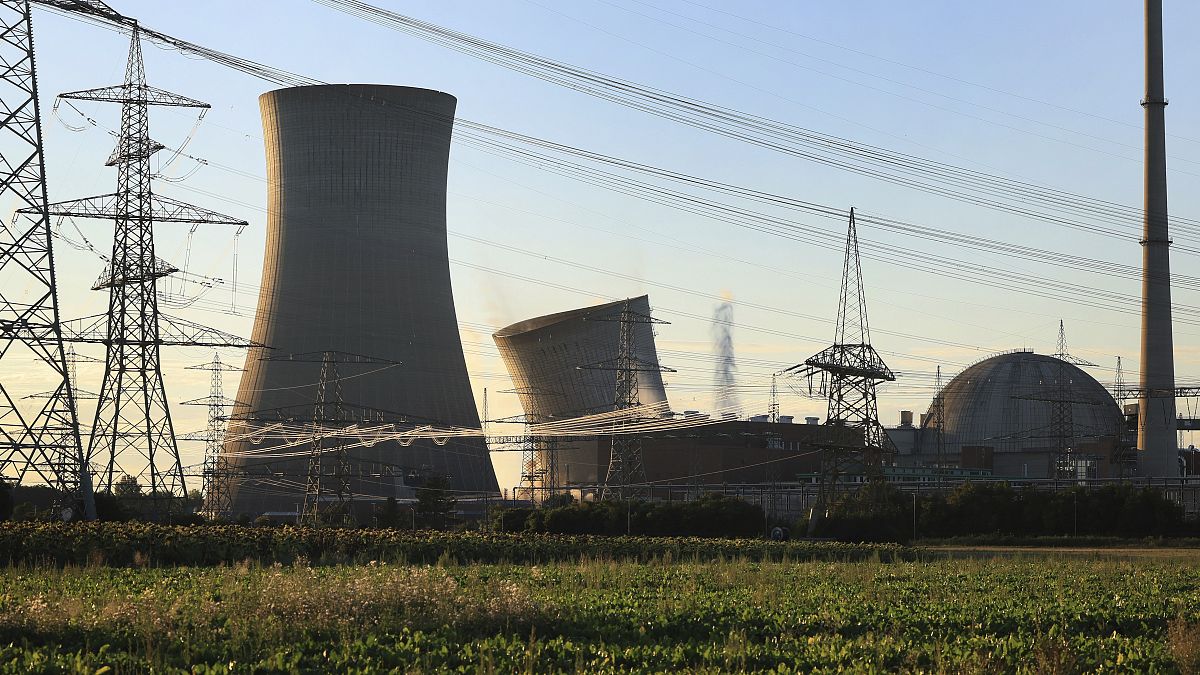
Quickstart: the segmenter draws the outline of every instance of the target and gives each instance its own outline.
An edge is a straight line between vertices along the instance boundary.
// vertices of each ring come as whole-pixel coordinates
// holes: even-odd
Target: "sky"
[[[722,2],[718,0],[430,1],[376,0],[388,9],[540,55],[671,92],[863,143],[1124,205],[1141,206],[1142,3],[1113,0],[1043,2]],[[605,190],[455,143],[450,158],[448,229],[456,308],[478,406],[486,389],[492,418],[521,412],[489,334],[513,321],[647,292],[659,318],[658,345],[674,410],[712,408],[714,395],[711,317],[721,296],[733,298],[736,395],[746,413],[766,413],[771,373],[801,361],[832,342],[842,264],[841,251],[751,230]],[[1134,266],[1141,262],[1135,221],[1124,238],[1103,237],[919,192],[710,134],[580,94],[346,15],[309,0],[111,1],[112,7],[156,30],[321,80],[420,86],[452,93],[464,119],[714,180],[970,235]],[[900,378],[879,390],[883,423],[898,422],[899,410],[926,410],[939,364],[945,379],[994,352],[1018,348],[1053,353],[1061,318],[1072,354],[1098,364],[1090,373],[1111,383],[1116,356],[1123,356],[1126,379],[1136,382],[1139,318],[1134,304],[1115,312],[914,268],[909,249],[1036,275],[1051,289],[1061,281],[1137,297],[1139,282],[935,242],[860,225],[873,343]],[[159,257],[219,281],[197,298],[197,286],[163,280],[163,311],[247,337],[251,329],[265,233],[265,170],[257,96],[274,86],[209,62],[146,45],[146,70],[151,84],[213,104],[197,126],[194,111],[154,109],[150,135],[171,148],[186,142],[186,157],[160,153],[159,192],[248,220],[239,238],[230,227],[157,226]],[[121,82],[128,41],[116,33],[37,9],[34,17],[50,199],[56,201],[114,191],[116,172],[104,166],[120,116],[115,105],[93,103],[53,109],[57,93]],[[1170,205],[1173,218],[1200,218],[1200,94],[1194,73],[1200,50],[1189,31],[1200,23],[1200,4],[1164,1]],[[88,290],[104,266],[95,253],[57,244],[62,314],[67,318],[104,312],[106,294]],[[208,395],[208,372],[183,369],[212,357],[204,348],[165,348],[167,398],[175,403]],[[1199,325],[1176,321],[1177,380],[1184,384],[1200,381]],[[824,416],[824,401],[806,397],[807,382],[783,382],[783,414]],[[111,247],[111,223],[80,220],[63,231],[104,251]],[[1196,264],[1194,234],[1175,232],[1174,271],[1186,275]],[[180,433],[204,427],[204,408],[175,405],[171,411]],[[502,488],[518,482],[517,453],[492,454]],[[102,364],[81,363],[78,387],[97,390]],[[814,228],[842,234],[845,222],[799,217]],[[183,442],[183,464],[199,464],[204,444]],[[1196,290],[1176,287],[1175,303],[1200,306]],[[220,350],[224,361],[243,362],[238,350]],[[81,422],[91,422],[90,401],[82,401]],[[84,345],[79,351],[102,359],[102,350]],[[226,393],[236,392],[236,372],[225,382]]]

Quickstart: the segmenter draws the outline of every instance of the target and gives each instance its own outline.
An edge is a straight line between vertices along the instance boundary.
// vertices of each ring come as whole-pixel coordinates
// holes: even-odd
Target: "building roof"
[[[1065,401],[1072,443],[1078,443],[1118,435],[1122,426],[1122,413],[1117,403],[1104,386],[1077,366],[1055,357],[1026,351],[1016,351],[987,358],[968,367],[943,387],[947,452],[956,452],[964,445],[991,446],[998,452],[1028,450],[1055,447],[1061,434],[1054,412],[1058,401]],[[925,426],[934,425],[935,406],[931,404]]]

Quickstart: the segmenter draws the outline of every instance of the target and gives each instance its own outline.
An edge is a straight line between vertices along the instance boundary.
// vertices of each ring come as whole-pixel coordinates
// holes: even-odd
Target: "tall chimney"
[[[1145,99],[1141,102],[1145,117],[1144,198],[1142,304],[1142,324],[1140,354],[1140,409],[1138,435],[1139,469],[1142,476],[1166,476],[1176,474],[1176,448],[1173,350],[1165,141],[1165,106],[1163,78],[1162,0],[1145,0]]]

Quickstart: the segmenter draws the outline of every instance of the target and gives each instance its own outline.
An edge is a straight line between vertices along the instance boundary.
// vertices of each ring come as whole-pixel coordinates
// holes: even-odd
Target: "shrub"
[[[718,494],[708,494],[690,502],[607,501],[577,503],[565,500],[548,501],[541,509],[519,508],[504,509],[493,516],[493,527],[505,532],[522,531],[557,534],[684,536],[713,537],[753,537],[763,535],[764,513],[761,506]]]
[[[0,479],[0,521],[4,521],[9,520],[12,516],[14,505],[11,486],[7,480]]]
[[[546,563],[556,561],[577,561],[581,558],[646,561],[668,557],[675,560],[715,560],[745,557],[750,560],[894,560],[915,558],[915,551],[894,545],[843,544],[824,542],[782,542],[684,537],[646,537],[422,531],[371,529],[280,527],[249,527],[234,525],[177,526],[139,522],[13,522],[0,524],[0,565],[89,565],[101,560],[112,566],[149,565],[220,565],[250,561],[265,564],[304,561],[320,564],[390,561],[432,565],[442,561],[494,563]]]

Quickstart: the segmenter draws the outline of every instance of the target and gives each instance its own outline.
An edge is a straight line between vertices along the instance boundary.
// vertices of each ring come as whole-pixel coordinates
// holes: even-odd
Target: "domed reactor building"
[[[235,454],[229,493],[232,515],[296,512],[305,498],[309,443],[272,451],[282,440],[265,437],[239,440],[239,420],[254,420],[259,429],[272,419],[313,420],[324,353],[329,352],[340,377],[327,385],[326,401],[340,400],[347,415],[386,422],[403,419],[414,425],[479,427],[479,421],[459,336],[447,254],[446,181],[456,99],[449,94],[418,88],[372,85],[325,85],[288,88],[266,93],[260,98],[267,158],[268,200],[266,254],[252,339],[271,348],[248,355],[226,451]],[[353,499],[364,501],[411,497],[414,486],[431,476],[447,477],[454,491],[497,492],[497,484],[484,439],[472,437],[439,443],[419,439],[406,446],[394,441],[348,450],[348,466],[341,468]]]
[[[1101,478],[1128,475],[1131,458],[1122,410],[1105,387],[1086,372],[1068,361],[1027,351],[1016,351],[990,357],[969,366],[941,389],[944,408],[944,448],[939,461],[936,398],[917,426],[911,425],[911,414],[902,415],[901,426],[887,430],[899,448],[897,463],[902,466],[939,466],[973,470],[999,478]]]

